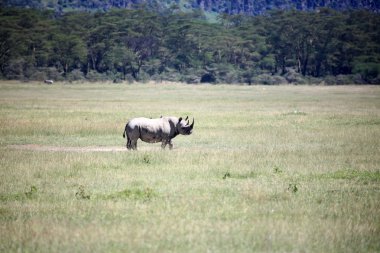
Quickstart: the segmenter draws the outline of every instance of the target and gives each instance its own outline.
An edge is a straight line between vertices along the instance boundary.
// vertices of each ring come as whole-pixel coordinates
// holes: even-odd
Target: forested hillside
[[[207,11],[215,11],[219,13],[238,14],[244,14],[253,15],[262,14],[269,10],[281,9],[286,10],[294,9],[301,10],[314,10],[325,7],[331,8],[337,10],[364,9],[376,12],[380,11],[380,2],[375,0],[338,0],[340,1],[332,0],[275,0],[277,1],[269,0],[219,0],[198,0],[194,1],[190,1],[195,8],[201,8]]]
[[[114,9],[107,12],[71,12],[64,14],[44,10],[1,8],[0,13],[0,77],[7,79],[40,80],[46,79],[63,80],[87,79],[91,81],[106,80],[167,80],[194,83],[200,82],[266,84],[291,83],[380,83],[380,15],[365,11],[336,12],[330,9],[322,9],[318,12],[284,11],[273,11],[261,16],[220,15],[217,23],[207,23],[200,12],[188,13],[177,10],[163,14],[140,9]]]
[[[207,12],[234,14],[242,14],[255,15],[264,13],[269,10],[280,9],[288,10],[292,9],[303,10],[313,10],[325,7],[331,8],[337,10],[364,9],[376,12],[380,12],[380,2],[377,0],[338,0],[340,1],[332,0],[255,0],[88,0],[0,0],[0,4],[4,6],[13,7],[48,8],[59,12],[64,11],[69,11],[74,9],[79,10],[108,10],[111,8],[133,8],[137,4],[143,4],[153,11],[162,11],[176,6],[185,11],[197,9],[201,9]]]

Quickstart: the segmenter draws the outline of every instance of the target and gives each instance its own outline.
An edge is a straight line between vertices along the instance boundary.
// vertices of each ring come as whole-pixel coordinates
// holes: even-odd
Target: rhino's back
[[[138,118],[134,118],[129,120],[128,122],[128,126],[131,126],[129,127],[134,128],[136,126],[140,126],[144,125],[151,124],[152,119],[144,118],[145,117],[140,117]]]
[[[129,121],[128,124],[129,131],[134,138],[139,138],[145,142],[150,142],[150,143],[163,141],[162,140],[164,134],[163,132],[164,126],[163,128],[164,121],[161,119],[136,118],[135,118]]]
[[[130,120],[127,125],[130,130],[138,129],[143,130],[146,132],[152,132],[150,133],[158,132],[161,130],[162,130],[164,124],[164,120],[160,118],[158,119],[152,119],[141,117],[139,118],[135,118]]]
[[[144,132],[158,133],[162,133],[166,135],[169,135],[175,132],[175,125],[178,121],[178,118],[174,117],[164,117],[153,119],[146,118],[142,117],[138,118],[135,118],[130,120],[127,125],[128,129],[131,130],[138,129],[146,131]]]

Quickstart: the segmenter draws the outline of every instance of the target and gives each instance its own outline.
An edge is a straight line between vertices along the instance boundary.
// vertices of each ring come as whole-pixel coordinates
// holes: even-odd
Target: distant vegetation
[[[125,80],[132,81],[161,80],[178,81],[190,83],[208,82],[213,83],[228,83],[269,84],[292,83],[298,84],[323,82],[328,84],[365,83],[380,84],[380,15],[365,11],[336,12],[330,9],[322,9],[317,12],[283,11],[272,11],[263,16],[219,15],[217,23],[208,23],[201,11],[186,13],[178,9],[157,13],[142,8],[133,10],[116,9],[105,12],[69,12],[61,15],[53,11],[25,9],[1,8],[0,13],[0,77],[4,79],[35,80],[53,79],[71,81],[85,79],[91,81],[114,80],[115,82]]]
[[[142,5],[155,12],[162,12],[174,7],[179,8],[184,11],[202,10],[208,13],[244,14],[247,15],[260,15],[270,10],[280,9],[285,10],[293,9],[310,11],[325,7],[337,10],[364,9],[374,12],[380,13],[380,2],[376,0],[320,0],[229,0],[1,0],[0,5],[7,7],[20,7],[45,9],[49,9],[58,12],[65,12],[75,10],[87,10],[106,11],[113,8],[132,9]]]

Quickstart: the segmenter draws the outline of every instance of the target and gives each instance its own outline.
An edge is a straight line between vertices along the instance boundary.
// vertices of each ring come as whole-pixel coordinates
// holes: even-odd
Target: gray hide
[[[52,80],[44,80],[45,85],[46,84],[50,84],[49,85],[54,83],[54,81]]]
[[[179,134],[186,135],[190,135],[192,132],[194,124],[194,118],[191,125],[189,124],[188,117],[185,119],[174,117],[162,117],[154,119],[144,118],[136,118],[132,119],[126,124],[124,134],[123,132],[123,137],[127,136],[127,141],[126,148],[137,150],[137,140],[140,139],[145,142],[151,143],[162,142],[161,147],[164,149],[168,143],[171,150],[173,148],[172,139],[176,137]]]

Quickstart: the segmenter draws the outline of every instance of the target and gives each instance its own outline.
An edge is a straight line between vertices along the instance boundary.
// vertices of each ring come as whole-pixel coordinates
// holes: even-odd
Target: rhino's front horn
[[[194,117],[192,123],[190,126],[191,129],[193,129],[194,123]]]

